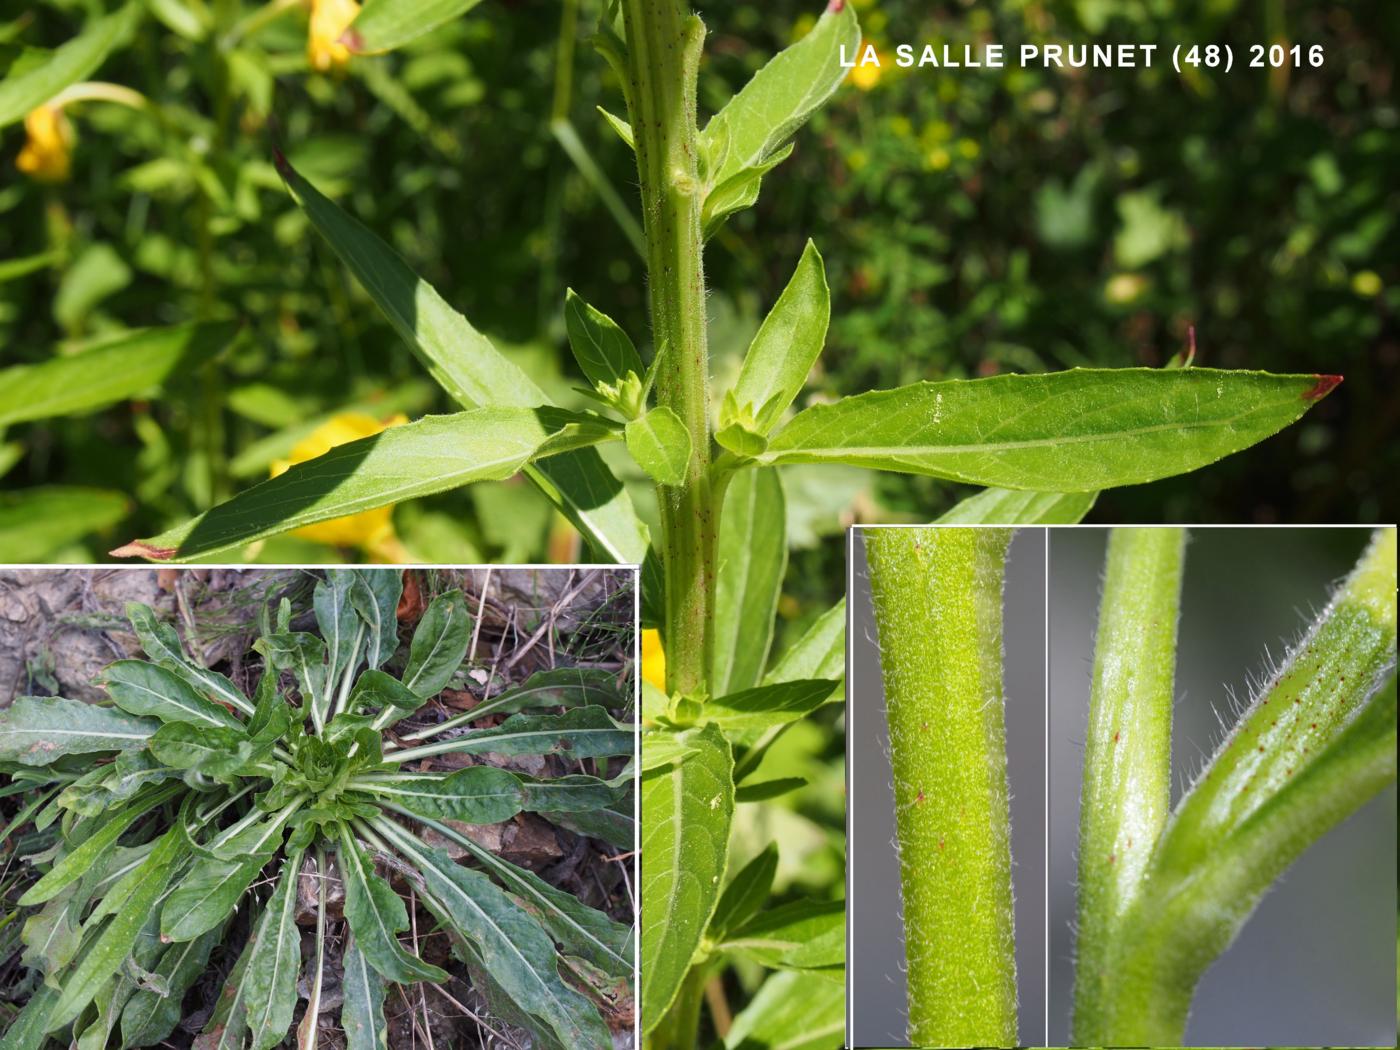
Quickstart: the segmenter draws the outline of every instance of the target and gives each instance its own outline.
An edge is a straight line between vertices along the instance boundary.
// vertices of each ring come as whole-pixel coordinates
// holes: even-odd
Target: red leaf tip
[[[1304,392],[1302,396],[1304,401],[1313,402],[1320,400],[1342,383],[1344,377],[1340,375],[1325,375],[1319,374],[1314,377],[1316,381],[1313,386]]]
[[[162,561],[170,560],[177,553],[177,549],[173,547],[156,547],[138,540],[119,547],[108,552],[112,557],[121,558],[141,557],[149,560]]]
[[[336,41],[347,48],[354,53],[361,53],[363,49],[363,37],[359,32],[352,27],[347,29]]]
[[[292,170],[290,165],[282,151],[274,145],[273,150],[273,159],[275,167],[281,176],[285,179],[289,177]]]
[[[845,0],[829,0],[827,7],[827,13],[839,13],[845,8]]]

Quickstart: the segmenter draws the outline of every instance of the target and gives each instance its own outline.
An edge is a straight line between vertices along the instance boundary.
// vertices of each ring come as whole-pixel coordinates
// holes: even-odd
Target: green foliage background
[[[1149,71],[887,70],[869,91],[847,83],[752,210],[735,217],[708,250],[716,373],[730,372],[811,235],[824,254],[833,291],[833,325],[811,396],[846,394],[925,379],[1090,365],[1163,364],[1195,324],[1203,365],[1346,373],[1347,382],[1299,426],[1202,472],[1100,496],[1096,521],[1341,521],[1394,519],[1398,390],[1397,138],[1393,56],[1400,20],[1390,5],[1217,1],[1190,15],[1159,1],[955,4],[859,0],[865,36],[888,55],[895,44],[1110,40],[1159,43],[1158,67]],[[277,141],[300,170],[400,250],[412,266],[553,391],[574,385],[562,324],[563,291],[570,284],[640,338],[647,332],[642,260],[551,130],[550,113],[563,113],[626,206],[635,208],[634,160],[592,107],[620,108],[617,84],[585,40],[597,3],[579,5],[577,31],[561,40],[560,3],[499,0],[385,59],[355,58],[344,76],[312,74],[305,63],[305,11],[297,5],[227,48],[181,34],[183,0],[163,0],[96,76],[142,90],[158,107],[145,113],[98,102],[74,108],[78,138],[71,181],[46,187],[14,172],[21,128],[0,133],[0,260],[52,252],[51,264],[0,284],[0,360],[32,363],[119,328],[211,316],[243,318],[246,332],[210,374],[180,381],[160,397],[87,416],[12,427],[0,448],[1,494],[42,485],[87,485],[125,493],[127,514],[76,540],[48,527],[41,560],[92,557],[127,537],[152,534],[259,478],[314,420],[352,403],[413,415],[448,407],[287,196],[270,161]],[[840,586],[838,544],[815,545],[849,519],[929,520],[957,500],[956,485],[835,468],[787,469],[794,593],[815,598]],[[534,490],[507,481],[398,508],[395,522],[410,552],[424,560],[542,559],[552,514]],[[717,0],[698,5],[711,33],[700,108],[711,112],[769,56],[809,27],[820,5],[792,0],[760,5]],[[1322,70],[1174,73],[1163,56],[1176,42],[1265,42],[1278,38],[1327,48]],[[102,4],[59,0],[0,23],[0,61],[68,39]],[[332,560],[348,554],[285,537],[262,547],[263,559]],[[220,0],[229,25],[259,8]],[[646,508],[651,490],[638,475],[635,499]]]

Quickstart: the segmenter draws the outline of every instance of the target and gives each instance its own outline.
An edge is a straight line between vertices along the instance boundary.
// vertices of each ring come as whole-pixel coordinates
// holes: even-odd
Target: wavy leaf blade
[[[607,438],[608,431],[583,417],[559,411],[492,407],[423,419],[339,446],[243,492],[185,524],[153,538],[137,540],[113,552],[118,557],[143,557],[155,560],[184,559],[230,549],[297,528],[483,480],[503,480],[518,472],[534,455],[546,454],[556,441],[587,444]]]
[[[772,438],[761,463],[836,462],[1006,488],[1076,492],[1146,482],[1199,468],[1265,439],[1295,421],[1337,384],[1336,377],[1193,369],[1177,370],[1139,369],[1077,369],[1065,372],[924,383],[864,394],[804,410]]]
[[[0,713],[0,759],[15,761],[25,765],[44,766],[66,755],[118,751],[143,747],[160,725],[157,721],[134,716],[122,711],[59,697],[20,697]]]
[[[734,807],[733,760],[730,744],[715,726],[680,733],[687,752],[675,763],[650,770],[641,779],[641,811],[643,818],[641,849],[642,950],[640,1003],[643,1033],[649,1032],[663,1019],[686,977],[691,959],[716,908],[727,862],[729,830]]]
[[[472,631],[472,620],[465,597],[460,590],[454,590],[435,596],[424,614],[411,641],[408,662],[402,678],[403,686],[424,699],[437,695],[447,686],[465,658]]]
[[[421,981],[445,981],[448,975],[439,968],[425,963],[405,950],[398,942],[397,933],[409,928],[409,919],[403,901],[387,882],[375,874],[348,829],[343,829],[338,853],[345,879],[345,916],[355,937],[356,944],[371,966],[389,981],[405,984]]]

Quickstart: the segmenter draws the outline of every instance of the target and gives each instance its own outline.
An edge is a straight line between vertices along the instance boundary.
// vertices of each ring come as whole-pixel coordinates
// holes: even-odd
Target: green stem
[[[1177,807],[1154,850],[1135,898],[1118,927],[1099,1012],[1076,1020],[1075,1044],[1175,1046],[1182,1042],[1194,989],[1203,972],[1235,937],[1271,883],[1312,843],[1396,777],[1396,698],[1393,673],[1396,641],[1396,530],[1378,530],[1353,572],[1237,723],[1199,779]]]
[[[1181,528],[1113,529],[1109,541],[1094,660],[1080,821],[1075,1001],[1075,1030],[1093,1030],[1111,995],[1111,959],[1120,920],[1134,899],[1153,847],[1168,818],[1170,800],[1172,704],[1178,616],[1185,534]]]
[[[651,320],[657,352],[665,355],[656,384],[658,403],[675,410],[691,435],[692,455],[681,485],[657,487],[662,532],[668,689],[673,693],[704,694],[710,665],[717,524],[709,477],[710,448],[708,372],[701,211],[703,202],[698,167],[695,85],[704,27],[679,0],[624,0],[622,7],[627,39],[628,103],[635,136],[645,233]]]
[[[928,1046],[1012,1046],[1017,1044],[1016,987],[1002,677],[1002,587],[1009,529],[876,529],[865,536],[891,747],[907,964],[910,1042]]]

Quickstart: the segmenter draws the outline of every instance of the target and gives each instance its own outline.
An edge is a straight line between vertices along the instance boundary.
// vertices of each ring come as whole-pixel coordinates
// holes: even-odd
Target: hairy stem
[[[1109,541],[1094,660],[1080,817],[1075,995],[1075,1030],[1094,1030],[1111,992],[1111,959],[1120,920],[1133,901],[1152,850],[1169,814],[1173,685],[1185,531],[1179,528],[1113,529]]]
[[[1396,639],[1396,568],[1395,529],[1378,530],[1352,573],[1240,719],[1170,819],[1155,848],[1134,901],[1119,924],[1100,1013],[1076,1022],[1076,1045],[1181,1045],[1194,988],[1204,971],[1231,942],[1271,883],[1311,844],[1396,778],[1396,699],[1393,675]]]
[[[907,963],[910,1042],[926,1046],[1012,1046],[1017,1044],[1016,988],[1002,678],[1002,590],[1009,529],[877,529],[866,536],[872,597],[879,639],[893,773]]]
[[[695,85],[704,28],[680,0],[624,0],[622,5],[626,34],[630,117],[634,130],[643,213],[652,328],[657,353],[664,354],[656,384],[658,405],[668,406],[681,418],[691,437],[691,458],[680,485],[658,486],[665,592],[664,636],[667,648],[668,689],[673,693],[704,694],[710,663],[717,521],[709,477],[710,450],[708,372],[701,216],[703,200],[698,169]]]

